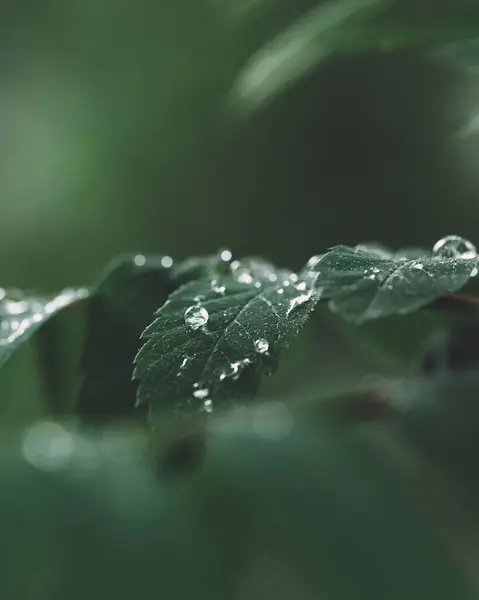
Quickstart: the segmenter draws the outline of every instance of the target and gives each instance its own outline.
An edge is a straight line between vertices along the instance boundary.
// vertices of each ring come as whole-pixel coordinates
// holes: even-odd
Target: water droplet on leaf
[[[137,266],[144,266],[146,263],[146,258],[144,255],[140,254],[139,254],[134,257],[134,264]]]
[[[209,390],[206,388],[201,388],[203,389],[198,389],[193,392],[193,396],[196,398],[201,400],[207,398],[209,394]]]
[[[423,270],[424,268],[424,267],[423,263],[419,262],[418,263],[414,263],[412,266],[412,268],[419,270]]]
[[[164,256],[161,260],[161,265],[165,268],[170,268],[173,264],[174,261],[173,261],[172,257],[168,256]]]
[[[253,284],[253,277],[249,269],[241,265],[240,261],[234,261],[231,265],[231,269],[233,276],[237,282],[247,284]]]
[[[290,301],[288,310],[287,311],[287,317],[294,310],[311,299],[312,294],[313,293],[310,292],[303,294],[297,296]]]
[[[214,292],[222,295],[225,293],[226,289],[226,287],[225,286],[218,283],[217,280],[213,280],[212,282],[211,280],[211,287]]]
[[[310,270],[314,268],[319,262],[321,258],[321,255],[314,255],[307,261],[306,265],[306,269]]]
[[[269,342],[266,340],[262,338],[255,340],[254,344],[255,348],[256,351],[260,354],[264,354],[268,352],[269,346]]]
[[[220,252],[220,258],[225,262],[229,262],[232,258],[232,254],[230,250],[226,249],[225,249]]]
[[[477,251],[474,245],[469,241],[457,235],[449,235],[437,241],[433,248],[433,253],[447,258],[464,259],[472,259],[477,257]]]
[[[209,316],[208,311],[204,307],[196,306],[190,306],[185,312],[185,324],[192,329],[196,330],[203,326],[208,322]]]
[[[204,408],[205,412],[210,413],[213,411],[213,403],[211,399],[208,399],[204,401]]]

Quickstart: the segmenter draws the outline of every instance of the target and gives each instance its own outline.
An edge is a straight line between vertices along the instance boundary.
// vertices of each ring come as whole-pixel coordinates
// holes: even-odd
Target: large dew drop
[[[185,323],[190,329],[196,330],[203,326],[208,322],[209,316],[208,311],[204,307],[198,306],[191,306],[185,311],[184,320],[185,318]]]
[[[449,235],[437,241],[433,248],[433,253],[446,258],[463,259],[472,259],[478,257],[476,247],[469,241],[457,235]]]
[[[264,354],[268,352],[269,348],[269,342],[265,339],[262,338],[255,340],[254,344],[256,352],[260,354]]]

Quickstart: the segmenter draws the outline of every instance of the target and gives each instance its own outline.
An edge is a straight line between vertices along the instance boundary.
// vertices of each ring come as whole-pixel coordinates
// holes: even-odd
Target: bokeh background
[[[479,89],[474,68],[434,45],[388,50],[387,43],[364,52],[318,59],[305,75],[257,106],[235,90],[252,56],[304,14],[318,6],[318,2],[279,0],[142,0],[135,4],[113,0],[3,2],[0,17],[0,279],[2,285],[46,289],[91,282],[107,261],[121,252],[140,250],[170,254],[178,258],[228,247],[236,254],[260,254],[286,266],[295,267],[332,244],[378,240],[390,245],[430,245],[449,231],[476,239],[479,221],[475,130],[466,126],[474,119]],[[407,19],[433,25],[439,12],[443,28],[457,16],[462,24],[473,25],[474,2],[397,3]]]
[[[49,291],[93,282],[109,260],[128,251],[167,254],[179,259],[228,247],[235,256],[258,255],[293,269],[332,245],[377,241],[390,246],[431,246],[449,232],[479,243],[479,42],[479,6],[476,0],[145,0],[134,3],[121,0],[4,0],[0,8],[0,286]],[[382,383],[385,376],[407,378],[426,336],[444,323],[436,314],[384,320],[354,330],[319,309],[275,377],[267,381],[261,398],[277,399],[272,409],[254,405],[246,426],[229,415],[212,438],[204,467],[190,477],[161,482],[138,448],[146,441],[136,430],[88,433],[47,421],[21,432],[8,430],[9,419],[29,428],[32,420],[52,415],[37,347],[24,349],[4,368],[0,388],[3,428],[0,438],[0,597],[4,600],[45,600],[127,598],[215,599],[466,600],[477,598],[479,553],[476,458],[478,433],[468,401],[477,396],[477,379],[451,391],[432,382],[396,394],[405,407],[392,425],[347,430],[331,428],[313,402],[335,391]],[[49,359],[60,378],[78,383],[81,347],[69,341],[71,378],[63,349]],[[407,406],[440,399],[436,412],[407,411]],[[461,402],[452,429],[448,402],[454,393]],[[305,404],[289,409],[285,397]]]

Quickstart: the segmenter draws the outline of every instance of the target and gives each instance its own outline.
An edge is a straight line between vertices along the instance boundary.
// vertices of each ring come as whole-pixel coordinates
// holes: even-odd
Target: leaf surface
[[[228,396],[251,396],[256,393],[260,383],[262,371],[275,369],[279,352],[293,340],[319,298],[309,280],[300,280],[290,271],[278,270],[267,262],[252,259],[232,263],[230,273],[212,279],[205,278],[186,284],[173,293],[142,336],[146,341],[137,356],[134,377],[140,380],[137,403],[149,406],[151,416],[166,410],[189,408],[196,414],[200,411],[210,412],[217,402]]]
[[[78,411],[85,420],[101,420],[128,416],[134,411],[137,383],[130,378],[133,360],[141,344],[140,335],[151,321],[154,313],[166,300],[169,294],[179,286],[198,277],[211,276],[215,271],[225,267],[219,256],[192,258],[176,264],[169,256],[130,255],[120,257],[109,265],[92,295],[88,310],[88,325],[87,336],[83,352],[81,368],[83,377],[78,399]]]
[[[88,291],[84,288],[68,288],[57,294],[46,297],[26,297],[17,294],[13,297],[7,294],[0,302],[0,368],[21,345],[30,339],[33,334],[49,319],[63,309],[72,304],[85,300],[88,296]]]
[[[432,302],[441,296],[458,290],[466,284],[475,270],[478,260],[477,254],[463,258],[453,258],[439,254],[426,254],[419,258],[410,258],[405,250],[395,254],[388,254],[362,245],[355,248],[346,246],[338,246],[321,256],[313,257],[306,267],[305,272],[309,272],[322,299],[327,299],[332,310],[339,313],[346,318],[358,323],[395,314],[408,314]],[[417,251],[413,250],[413,255],[417,256]]]

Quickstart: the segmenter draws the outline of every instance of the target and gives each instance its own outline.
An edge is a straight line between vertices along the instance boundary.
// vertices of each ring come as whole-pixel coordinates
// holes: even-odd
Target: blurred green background
[[[167,253],[179,258],[228,246],[237,254],[260,254],[291,268],[330,245],[374,240],[393,245],[429,245],[450,231],[478,241],[479,207],[477,196],[477,136],[465,127],[475,114],[479,91],[477,73],[430,54],[434,47],[387,50],[387,43],[364,54],[331,55],[309,69],[307,74],[254,110],[243,110],[248,100],[233,98],[236,83],[254,54],[318,3],[307,0],[144,0],[135,4],[114,0],[86,0],[81,2],[9,0],[0,7],[0,281],[6,286],[48,289],[91,282],[107,260],[122,252],[140,250]],[[479,9],[470,2],[423,2],[396,2],[412,24],[417,16],[428,25],[443,11],[446,25],[456,17],[469,25]]]
[[[181,258],[229,247],[236,256],[256,254],[293,269],[329,246],[376,240],[391,246],[430,246],[443,235],[455,232],[479,245],[479,42],[449,43],[479,36],[478,0],[144,0],[134,3],[121,0],[5,0],[0,8],[0,285],[45,290],[92,283],[109,259],[126,252],[153,252]],[[272,443],[259,431],[255,415],[240,433],[222,429],[210,444],[205,467],[190,478],[158,483],[140,457],[129,454],[130,435],[119,435],[113,452],[107,435],[89,438],[73,428],[56,431],[72,462],[45,468],[26,457],[24,438],[5,430],[0,437],[1,599],[9,600],[153,597],[219,600],[318,599],[358,600],[440,600],[477,598],[477,508],[466,512],[455,484],[456,471],[475,485],[476,446],[461,445],[461,428],[447,436],[449,413],[440,405],[432,423],[400,415],[421,442],[431,443],[430,456],[412,450],[393,425],[344,433],[294,407],[290,436]],[[442,323],[436,314],[390,319],[353,330],[320,308],[275,378],[267,382],[262,396],[295,396],[299,381],[314,401],[337,388],[351,389],[351,380],[369,383],[380,373],[405,376],[426,334]],[[12,413],[21,426],[46,413],[42,378],[30,368],[39,357],[30,349],[6,367],[0,390],[3,416]],[[437,389],[419,388],[420,399],[441,397]],[[50,457],[52,436],[38,452]],[[476,380],[462,395],[476,398]],[[431,457],[447,463],[439,475]],[[77,355],[71,367],[78,379]],[[384,340],[395,352],[385,353]]]

